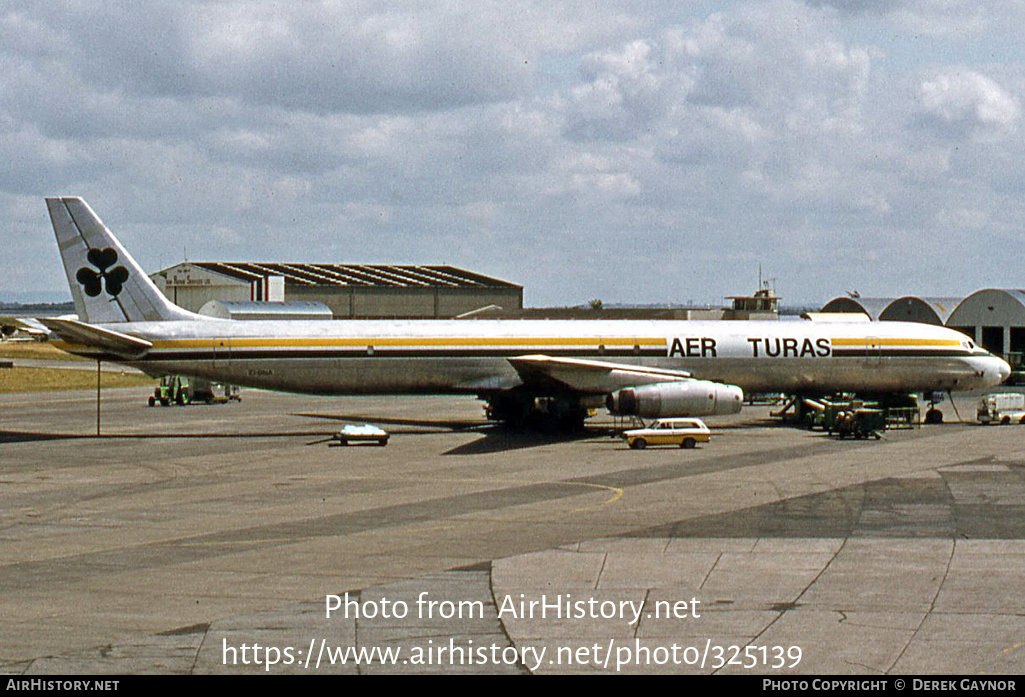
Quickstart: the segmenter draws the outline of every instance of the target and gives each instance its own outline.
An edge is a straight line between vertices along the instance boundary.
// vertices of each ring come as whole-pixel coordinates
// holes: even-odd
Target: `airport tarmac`
[[[1021,673],[1025,663],[1025,428],[954,424],[888,432],[882,441],[842,441],[773,423],[765,406],[710,420],[713,442],[697,449],[630,450],[607,433],[607,417],[573,440],[487,427],[476,399],[453,397],[320,398],[245,390],[241,404],[148,408],[145,389],[106,390],[98,439],[94,395],[90,391],[0,396],[0,671],[6,674],[139,673],[609,672],[811,674]],[[323,440],[345,421],[372,422],[393,434],[388,446],[329,447]],[[326,618],[325,604],[348,593],[348,601]],[[335,649],[368,651],[341,662]],[[968,398],[957,403],[962,417],[975,414]]]

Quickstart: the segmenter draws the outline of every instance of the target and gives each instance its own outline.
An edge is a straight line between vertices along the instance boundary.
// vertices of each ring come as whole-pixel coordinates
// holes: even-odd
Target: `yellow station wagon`
[[[710,432],[704,422],[696,418],[666,418],[654,421],[646,428],[625,431],[622,436],[630,447],[636,449],[642,449],[650,445],[674,445],[684,448],[694,448],[698,442],[706,443],[710,440]]]

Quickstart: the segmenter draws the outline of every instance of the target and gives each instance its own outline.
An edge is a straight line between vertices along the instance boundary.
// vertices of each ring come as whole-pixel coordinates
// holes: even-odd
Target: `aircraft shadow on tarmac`
[[[624,429],[602,425],[588,425],[581,431],[573,433],[553,433],[509,427],[483,420],[441,420],[393,418],[359,415],[339,415],[302,413],[294,416],[348,423],[372,423],[387,426],[392,434],[479,433],[481,438],[449,450],[446,455],[469,455],[525,449],[566,442],[609,438]],[[322,430],[244,433],[234,432],[182,432],[126,433],[108,432],[98,436],[94,433],[73,433],[0,430],[0,444],[82,439],[192,439],[245,438],[260,439],[282,437],[317,437],[332,436],[333,432]],[[713,432],[751,428],[782,427],[795,428],[793,424],[774,419],[761,419],[749,422],[713,426]],[[808,432],[815,435],[826,435],[818,432]]]
[[[329,435],[323,431],[296,431],[265,433],[212,432],[156,433],[103,433],[99,435],[92,433],[50,433],[0,430],[0,444],[83,439],[137,439],[141,440],[154,439],[196,439],[247,438],[257,439]]]
[[[338,421],[346,423],[369,423],[385,427],[393,434],[479,433],[481,437],[471,442],[456,447],[443,454],[448,455],[474,455],[517,450],[588,439],[607,437],[613,432],[606,427],[587,427],[582,431],[571,433],[549,433],[520,428],[514,428],[483,420],[441,420],[370,417],[362,415],[305,414],[293,414],[303,417]]]
[[[0,432],[0,444],[5,444],[29,442],[36,442],[89,437],[84,435],[65,434],[57,433],[41,433],[4,430]]]

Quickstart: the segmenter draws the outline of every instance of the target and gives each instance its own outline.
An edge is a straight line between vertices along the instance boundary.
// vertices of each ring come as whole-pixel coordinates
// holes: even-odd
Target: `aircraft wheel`
[[[558,430],[563,433],[577,433],[584,429],[587,414],[586,410],[573,409],[561,415],[558,420],[557,425]]]
[[[941,424],[943,421],[943,413],[939,409],[931,408],[926,412],[924,420],[925,424]]]

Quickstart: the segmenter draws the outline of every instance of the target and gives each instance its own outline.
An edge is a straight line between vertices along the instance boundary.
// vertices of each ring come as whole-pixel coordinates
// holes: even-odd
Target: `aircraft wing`
[[[146,354],[153,345],[149,341],[75,320],[55,318],[40,318],[39,322],[54,332],[62,339],[70,343],[82,344],[113,353],[120,357],[132,359],[139,358]]]
[[[527,355],[507,359],[519,375],[525,385],[538,388],[569,390],[576,392],[597,394],[640,385],[692,380],[690,372],[602,361],[538,355]]]

